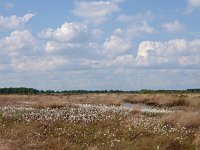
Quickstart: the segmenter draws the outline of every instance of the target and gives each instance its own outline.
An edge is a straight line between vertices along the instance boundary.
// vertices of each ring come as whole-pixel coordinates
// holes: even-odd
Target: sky
[[[29,87],[46,90],[48,89],[59,90],[76,90],[80,89],[87,90],[129,90],[152,89],[179,89],[200,88],[200,0],[169,0],[165,1],[161,0],[102,0],[44,0],[40,1],[32,0],[0,0],[0,87]]]

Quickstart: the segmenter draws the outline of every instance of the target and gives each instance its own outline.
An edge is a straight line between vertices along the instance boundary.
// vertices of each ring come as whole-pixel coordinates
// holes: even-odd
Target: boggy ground
[[[200,108],[200,94],[120,94],[122,93],[116,94],[108,94],[110,93],[98,94],[93,93],[91,94],[60,94],[38,95],[0,95],[0,105],[7,104],[11,104],[21,102],[37,102],[46,103],[54,101],[57,101],[67,103],[89,104],[99,104],[116,105],[120,105],[124,102],[122,101],[127,101],[135,103],[142,103],[150,105],[158,106],[162,107],[183,106],[191,107],[196,108]]]
[[[0,149],[7,150],[7,149],[20,150],[44,150],[48,149],[55,150],[78,150],[80,149],[91,150],[150,150],[158,149],[163,150],[200,150],[200,113],[199,109],[200,105],[200,95],[196,94],[175,95],[163,94],[87,94],[67,95],[61,94],[59,95],[0,95]],[[141,111],[139,107],[131,109],[121,106],[124,101],[147,104],[157,108],[163,108],[171,111],[165,113],[161,112]]]

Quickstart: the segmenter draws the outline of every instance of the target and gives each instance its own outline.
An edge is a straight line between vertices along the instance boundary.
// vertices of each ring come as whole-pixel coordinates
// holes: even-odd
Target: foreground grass
[[[85,124],[57,123],[26,123],[22,122],[13,124],[10,122],[7,127],[1,128],[1,133],[3,129],[3,138],[14,141],[15,149],[53,149],[57,150],[62,149],[117,149],[136,149],[140,150],[143,149],[145,150],[150,148],[153,149],[183,149],[187,150],[191,149],[195,149],[195,143],[191,143],[194,138],[192,134],[182,133],[181,129],[175,131],[165,136],[163,133],[154,133],[150,131],[150,129],[133,128],[128,128],[120,127],[116,120],[109,120],[97,124],[94,123],[86,125]],[[186,134],[187,138],[182,136]]]
[[[135,110],[133,111],[120,107],[101,105],[74,105],[64,106],[61,108],[54,107],[50,108],[37,108],[11,105],[13,106],[0,107],[0,138],[4,139],[4,141],[11,141],[9,145],[10,149],[29,150],[35,149],[44,150],[48,149],[55,150],[69,149],[76,150],[82,149],[91,150],[145,150],[149,149],[172,150],[193,150],[200,149],[200,125],[190,126],[185,126],[174,120],[170,115],[146,113],[142,113]]]

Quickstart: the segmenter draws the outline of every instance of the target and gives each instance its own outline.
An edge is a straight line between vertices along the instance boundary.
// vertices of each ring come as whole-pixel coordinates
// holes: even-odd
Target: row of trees
[[[22,87],[20,88],[0,88],[0,94],[49,94],[58,93],[62,93],[71,94],[69,93],[75,94],[92,93],[125,93],[146,94],[164,93],[174,94],[183,93],[200,93],[200,89],[196,89],[178,90],[152,90],[144,89],[137,91],[130,91],[112,90],[96,90],[92,91],[84,90],[67,90],[63,91],[45,90],[39,90],[31,88],[26,88]]]
[[[39,90],[31,88],[0,88],[0,94],[38,94],[41,92]]]
[[[0,94],[44,94],[59,93],[72,93],[76,94],[81,93],[119,93],[130,92],[132,91],[128,91],[112,90],[96,90],[92,91],[84,90],[68,90],[62,91],[46,90],[39,90],[31,88],[27,88],[22,87],[18,88],[0,88]]]

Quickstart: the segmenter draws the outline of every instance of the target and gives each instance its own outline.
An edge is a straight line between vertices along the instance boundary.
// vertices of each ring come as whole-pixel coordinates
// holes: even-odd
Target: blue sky
[[[0,87],[31,87],[39,89],[70,90],[76,89],[97,90],[112,89],[127,90],[150,89],[175,89],[200,88],[200,49],[200,0],[170,0],[166,1],[156,0],[118,0],[59,0],[59,2],[54,0],[49,1],[21,0],[0,0]]]

